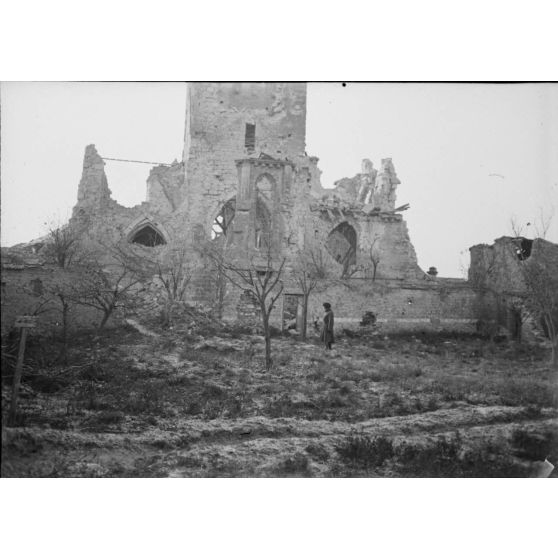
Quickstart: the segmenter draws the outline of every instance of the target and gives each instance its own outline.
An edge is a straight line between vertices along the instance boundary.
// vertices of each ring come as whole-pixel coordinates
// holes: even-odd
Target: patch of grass
[[[383,364],[370,371],[367,375],[370,380],[376,382],[399,382],[404,379],[409,378],[417,378],[422,376],[423,372],[421,368],[414,365],[399,364]]]
[[[44,394],[52,394],[60,391],[67,387],[71,384],[71,380],[66,375],[58,373],[59,374],[54,374],[46,372],[28,374],[25,378],[25,382],[32,387],[32,389]]]
[[[118,411],[102,411],[92,416],[87,419],[86,424],[89,429],[94,430],[98,429],[102,429],[108,426],[116,425],[120,424],[124,421],[125,417],[125,413]]]
[[[154,352],[159,353],[168,353],[174,351],[177,346],[177,340],[169,337],[161,337],[153,342],[153,348]]]
[[[542,382],[532,378],[530,379],[515,379],[506,381],[502,381],[498,387],[498,392],[503,405],[518,406],[538,405],[544,407],[558,407],[558,400],[556,390],[550,382]]]
[[[133,391],[129,392],[128,397],[121,402],[121,409],[126,412],[133,414],[140,414],[159,415],[164,414],[164,391],[162,382],[153,382],[149,384],[139,384]]]
[[[279,366],[285,367],[285,366],[289,365],[292,360],[292,355],[288,353],[284,353],[276,356],[275,360],[275,364]]]
[[[306,477],[311,476],[311,472],[309,468],[309,461],[307,456],[299,452],[297,452],[282,461],[278,468],[278,470],[287,474],[290,476],[299,476]]]
[[[329,453],[324,446],[314,442],[307,445],[305,451],[313,457],[316,461],[321,462],[327,462],[330,457]]]
[[[515,450],[516,456],[535,461],[542,461],[548,457],[554,464],[558,459],[558,433],[554,431],[540,432],[532,432],[522,429],[517,429],[513,432],[511,442]]]
[[[434,443],[423,445],[403,443],[396,450],[395,461],[398,471],[405,476],[422,477],[523,477],[528,475],[527,468],[515,461],[507,454],[503,444],[497,445],[487,443],[480,447],[472,450],[465,450],[459,432],[454,435],[439,437]]]
[[[408,474],[410,473],[422,477],[457,476],[456,474],[459,469],[458,456],[461,449],[461,440],[458,434],[453,437],[441,437],[436,440],[434,444],[423,447],[416,445],[403,444],[397,449],[396,456],[397,461],[403,471]]]
[[[226,331],[230,337],[237,339],[243,336],[247,335],[251,335],[254,329],[246,325],[239,324],[235,324],[228,327]]]
[[[283,394],[278,397],[272,397],[261,411],[264,416],[268,416],[272,418],[293,417],[303,417],[307,418],[309,413],[315,411],[318,407],[315,403],[313,405],[306,401],[294,401],[289,394]]]
[[[393,442],[390,439],[383,436],[373,438],[361,433],[359,434],[352,434],[336,447],[336,450],[343,459],[355,466],[364,468],[377,467],[383,465],[386,460],[392,458],[394,454]]]

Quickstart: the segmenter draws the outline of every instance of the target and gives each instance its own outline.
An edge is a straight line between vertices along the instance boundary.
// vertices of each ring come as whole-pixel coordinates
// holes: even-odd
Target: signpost
[[[28,329],[36,327],[37,317],[35,316],[22,315],[17,317],[15,323],[15,327],[20,328],[20,340],[17,361],[13,380],[12,393],[8,423],[10,426],[14,426],[16,422],[17,404],[18,395],[21,379],[27,333]]]

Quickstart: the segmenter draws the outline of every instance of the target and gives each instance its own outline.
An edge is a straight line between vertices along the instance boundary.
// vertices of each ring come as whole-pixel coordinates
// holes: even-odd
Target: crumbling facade
[[[85,231],[90,241],[108,243],[122,241],[143,246],[146,251],[175,247],[185,248],[198,267],[187,296],[190,302],[209,307],[215,304],[215,287],[211,269],[201,262],[197,248],[205,242],[218,242],[229,252],[256,263],[270,253],[274,261],[285,260],[284,293],[272,315],[273,324],[283,327],[286,316],[300,315],[300,295],[294,276],[298,254],[309,250],[318,255],[328,277],[311,295],[309,317],[321,314],[321,305],[326,299],[333,305],[339,327],[357,327],[365,313],[372,313],[385,328],[473,329],[480,313],[478,291],[466,280],[440,278],[420,270],[403,215],[409,205],[397,205],[397,188],[400,183],[392,160],[384,157],[376,167],[366,158],[358,175],[337,181],[332,189],[321,186],[318,158],[306,154],[306,85],[301,83],[195,83],[189,85],[183,160],[153,168],[148,176],[146,201],[128,209],[112,199],[104,168],[104,160],[92,144],[86,148],[77,202],[70,222]],[[246,320],[253,302],[244,292],[229,285],[222,298],[223,318]]]
[[[471,261],[469,271],[469,282],[476,290],[480,298],[488,297],[491,304],[481,305],[483,309],[481,320],[490,319],[507,330],[514,337],[519,338],[524,333],[538,330],[545,331],[545,325],[533,319],[538,317],[533,311],[533,306],[529,299],[535,298],[535,306],[546,306],[554,316],[554,322],[558,324],[558,245],[541,238],[533,240],[523,237],[509,237],[505,236],[495,240],[492,245],[481,244],[470,247]],[[534,327],[524,329],[525,321]],[[540,274],[540,281],[535,277]]]

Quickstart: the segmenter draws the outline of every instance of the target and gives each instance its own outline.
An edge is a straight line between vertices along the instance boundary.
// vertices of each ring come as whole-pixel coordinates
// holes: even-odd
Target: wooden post
[[[26,316],[21,316],[16,319],[15,326],[20,328],[20,340],[17,361],[13,379],[12,392],[8,421],[8,425],[15,426],[16,422],[17,406],[17,401],[19,389],[21,381],[22,369],[23,365],[26,341],[28,328],[35,327],[36,317]]]

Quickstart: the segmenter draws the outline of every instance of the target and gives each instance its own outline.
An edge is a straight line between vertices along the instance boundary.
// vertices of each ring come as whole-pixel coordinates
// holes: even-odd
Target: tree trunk
[[[269,317],[264,309],[262,309],[262,321],[264,333],[265,345],[265,363],[266,371],[270,370],[272,365],[271,350],[271,340],[269,324]]]
[[[551,361],[552,367],[558,371],[558,334],[557,332],[552,340],[551,349]]]
[[[552,316],[545,314],[543,317],[546,327],[548,337],[551,342],[551,366],[556,369],[558,369],[558,332],[556,330]]]
[[[219,272],[217,280],[217,298],[216,311],[218,319],[221,320],[223,317],[224,306],[224,302],[226,291],[226,278]]]
[[[309,294],[304,292],[303,299],[302,317],[301,334],[301,340],[306,342],[307,336],[307,320],[308,304]]]
[[[114,308],[113,304],[111,306],[104,310],[103,313],[104,311],[103,317],[99,326],[98,329],[100,331],[102,330],[108,321],[114,309]]]
[[[172,312],[173,304],[171,301],[167,300],[165,303],[163,311],[164,321],[165,322],[161,325],[164,327],[171,327],[172,325]]]
[[[68,322],[68,318],[69,306],[67,302],[63,301],[62,304],[62,349],[61,356],[63,364],[66,365],[68,364],[67,353],[67,344]]]

